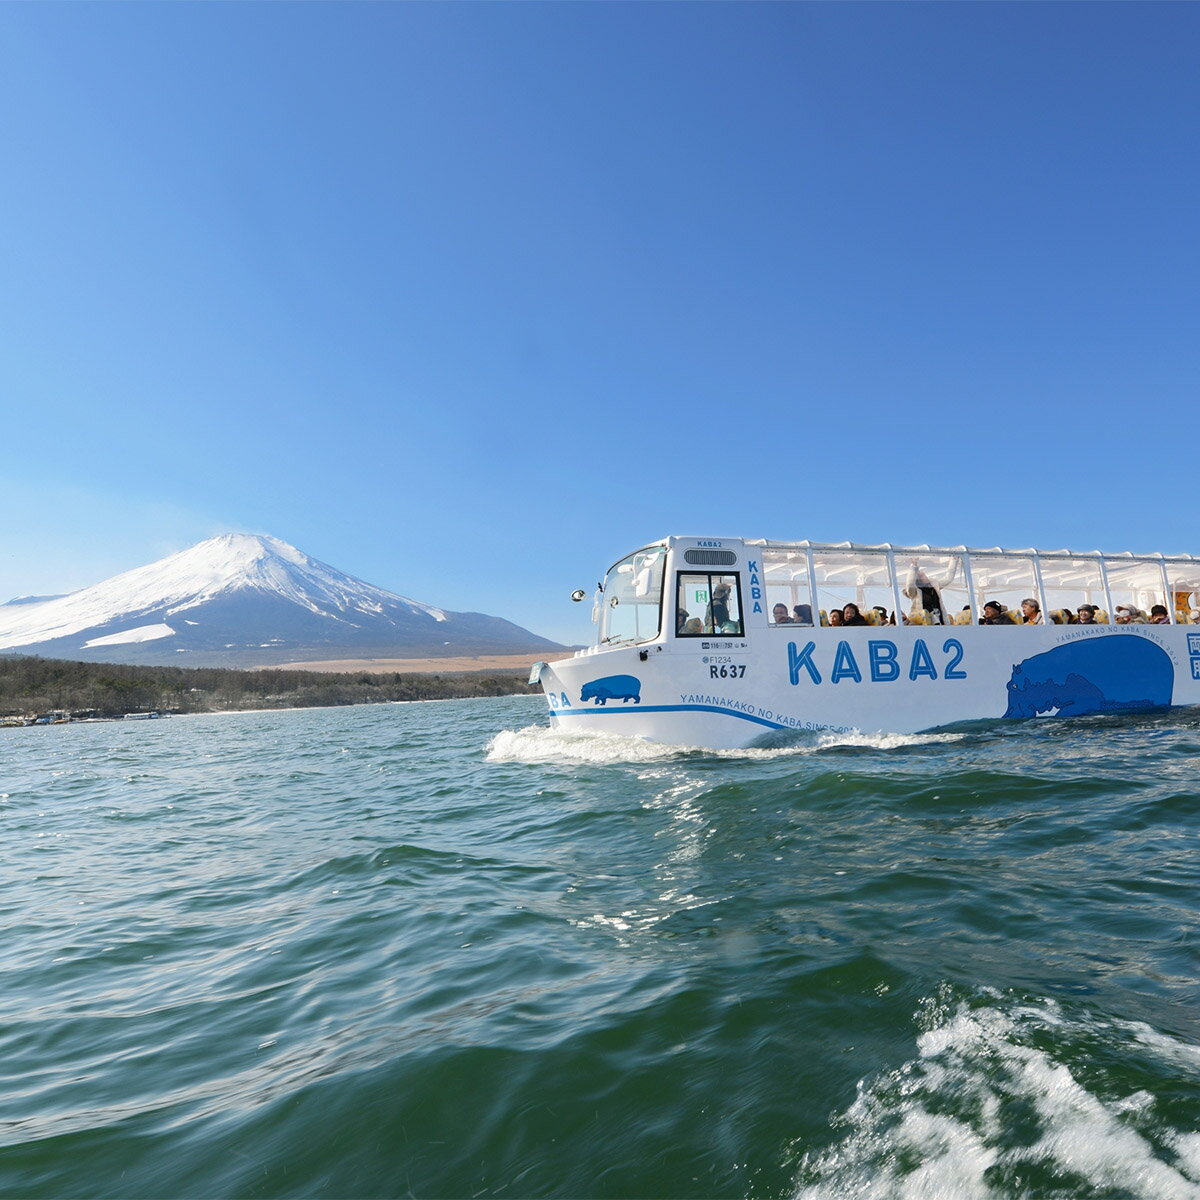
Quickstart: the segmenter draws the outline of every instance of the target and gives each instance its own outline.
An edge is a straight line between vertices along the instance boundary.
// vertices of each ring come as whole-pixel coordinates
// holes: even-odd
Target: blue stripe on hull
[[[673,712],[709,712],[737,718],[761,725],[771,729],[785,729],[789,727],[748,713],[716,706],[700,705],[674,705],[660,706],[639,705],[630,707],[609,707],[554,709],[550,710],[550,717],[611,715]]]

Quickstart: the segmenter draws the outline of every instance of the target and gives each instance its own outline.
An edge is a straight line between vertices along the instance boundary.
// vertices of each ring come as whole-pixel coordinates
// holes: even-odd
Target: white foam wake
[[[814,735],[803,743],[777,747],[715,750],[697,746],[667,745],[617,733],[554,729],[546,726],[535,725],[498,733],[486,747],[486,759],[491,762],[633,764],[666,760],[696,754],[730,759],[761,760],[809,755],[829,748],[858,747],[888,750],[958,740],[962,734],[920,734],[916,735],[843,733],[825,733]]]
[[[657,743],[639,737],[603,732],[568,731],[541,726],[530,726],[516,731],[502,731],[488,743],[486,759],[493,762],[624,764],[638,764],[667,761],[697,754],[728,759],[758,760],[811,754],[818,746],[811,744],[772,748],[718,749]]]
[[[998,995],[982,1006],[962,1004],[939,1014],[932,1027],[918,1038],[918,1057],[884,1076],[860,1083],[858,1097],[838,1121],[849,1130],[838,1145],[803,1160],[798,1200],[990,1200],[1004,1196],[1120,1194],[1150,1200],[1197,1200],[1200,1196],[1200,1133],[1172,1128],[1155,1114],[1156,1099],[1146,1091],[1121,1091],[1120,1085],[1085,1084],[1041,1045],[1100,1037],[1126,1046],[1132,1040],[1162,1062],[1200,1082],[1200,1049],[1132,1022],[1069,1022],[1053,1002],[1007,1007]]]
[[[507,762],[579,764],[640,763],[677,757],[680,748],[613,733],[556,730],[545,726],[529,726],[515,731],[501,731],[487,744],[486,759],[491,762]]]
[[[921,733],[917,734],[867,733],[853,731],[845,733],[823,733],[818,735],[815,749],[824,749],[838,747],[858,747],[888,750],[917,746],[949,743],[962,740],[966,735],[955,733]]]

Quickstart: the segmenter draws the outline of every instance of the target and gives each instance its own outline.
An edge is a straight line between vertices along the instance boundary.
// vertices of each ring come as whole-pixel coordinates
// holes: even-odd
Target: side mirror
[[[582,602],[586,597],[586,592],[581,589],[577,589],[572,592],[570,597],[573,602]]]

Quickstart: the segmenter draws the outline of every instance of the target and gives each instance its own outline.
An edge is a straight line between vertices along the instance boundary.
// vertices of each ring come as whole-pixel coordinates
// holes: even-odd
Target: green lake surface
[[[1200,715],[1194,710],[1151,716],[991,723],[958,732],[908,737],[829,736],[774,749],[714,753],[550,731],[540,698],[509,698],[0,730],[0,823],[5,847],[0,906],[0,1196],[85,1197],[1200,1197]]]

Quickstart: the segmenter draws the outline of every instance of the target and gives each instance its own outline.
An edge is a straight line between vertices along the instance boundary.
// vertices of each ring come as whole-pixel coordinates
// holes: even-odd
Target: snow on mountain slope
[[[479,614],[450,613],[367,584],[314,559],[278,538],[230,533],[206,540],[187,550],[62,597],[26,604],[0,606],[0,649],[117,661],[174,662],[184,665],[240,665],[255,650],[270,648],[272,662],[292,651],[316,649],[443,647],[446,654],[485,643],[510,650],[554,645],[509,622]]]
[[[52,595],[27,595],[15,597],[6,602],[1,607],[25,605],[40,603],[50,600],[61,598],[62,593]]]
[[[0,649],[67,636],[130,614],[162,609],[172,616],[222,595],[249,590],[277,596],[335,620],[340,613],[380,613],[395,602],[444,621],[444,612],[374,587],[343,574],[275,538],[230,533],[207,540],[187,550],[53,601],[23,605],[11,614],[0,614]]]
[[[151,641],[174,635],[175,631],[172,627],[164,623],[157,623],[83,641],[84,648]]]

